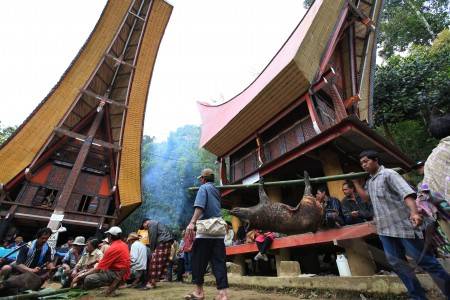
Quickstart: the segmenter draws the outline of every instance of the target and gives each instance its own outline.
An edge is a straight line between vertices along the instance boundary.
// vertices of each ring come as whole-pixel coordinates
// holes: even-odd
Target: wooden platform
[[[270,248],[271,250],[295,247],[299,247],[318,244],[329,243],[346,240],[361,238],[376,234],[376,230],[375,225],[371,222],[367,222],[365,223],[345,226],[338,229],[331,229],[315,232],[317,233],[308,233],[278,238],[274,240]],[[240,245],[230,246],[226,248],[226,252],[227,256],[256,252],[258,251],[256,243],[249,243]]]

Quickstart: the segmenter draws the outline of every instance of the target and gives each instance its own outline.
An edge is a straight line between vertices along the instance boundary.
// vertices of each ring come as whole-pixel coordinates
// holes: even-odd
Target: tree
[[[449,15],[450,11],[450,0],[386,0],[381,19],[379,41],[378,39],[379,55],[385,58],[389,58],[397,52],[402,52],[409,49],[413,45],[430,45],[432,41],[436,38],[436,34],[447,28],[450,24],[450,19]]]
[[[450,64],[450,30],[445,30],[438,35],[432,46],[416,46],[412,47],[410,54],[404,57],[395,55],[388,59],[384,65],[377,67],[375,78],[374,108],[375,114],[375,121],[377,125],[382,125],[391,124],[405,120],[422,120],[426,127],[429,122],[430,112],[433,107],[437,107],[444,111],[449,111],[450,107]]]
[[[450,0],[386,0],[382,13],[380,23],[380,32],[378,42],[379,55],[386,59],[398,52],[409,50],[412,45],[429,45],[436,38],[436,34],[447,28],[450,24]],[[304,0],[304,7],[308,9],[315,0]]]
[[[11,126],[3,127],[0,121],[0,145],[2,145],[9,137],[10,136],[14,133],[17,128],[17,126]]]

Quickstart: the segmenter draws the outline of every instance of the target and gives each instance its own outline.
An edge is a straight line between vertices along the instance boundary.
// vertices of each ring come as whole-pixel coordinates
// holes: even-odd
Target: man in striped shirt
[[[413,269],[406,260],[405,255],[412,257],[422,269],[428,272],[445,296],[450,300],[450,276],[430,253],[423,251],[424,246],[422,234],[418,227],[422,222],[422,218],[418,213],[415,200],[416,196],[414,191],[398,173],[379,164],[378,152],[371,150],[365,150],[360,155],[360,161],[362,168],[370,174],[365,190],[357,181],[354,181],[357,192],[365,201],[371,201],[378,234],[383,246],[387,260],[405,285],[411,299],[426,299],[425,292],[418,280]]]

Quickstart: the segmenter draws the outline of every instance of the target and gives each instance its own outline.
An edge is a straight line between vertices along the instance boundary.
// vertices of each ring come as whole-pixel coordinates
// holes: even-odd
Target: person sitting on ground
[[[61,250],[65,250],[64,249],[68,251],[71,247],[74,240],[74,239],[71,235],[69,238],[68,236],[67,242],[60,247]]]
[[[48,228],[42,228],[37,233],[37,238],[28,244],[22,247],[19,251],[16,262],[3,266],[0,272],[0,277],[7,278],[11,275],[17,275],[25,273],[32,273],[36,275],[36,280],[40,280],[42,285],[48,277],[48,271],[54,269],[54,265],[51,261],[51,250],[47,242],[52,233],[52,230]]]
[[[326,186],[320,186],[317,190],[316,194],[316,198],[319,203],[323,209],[323,224],[325,227],[332,228],[340,227],[344,225],[344,221],[340,202],[338,199],[329,196]]]
[[[272,243],[274,239],[274,233],[272,232],[263,232],[259,230],[256,230],[256,236],[255,241],[257,245],[259,251],[257,255],[254,258],[255,261],[262,259],[267,262],[268,258],[266,253],[268,249]]]
[[[97,263],[103,258],[103,253],[99,248],[98,250],[99,244],[99,240],[95,239],[88,240],[86,245],[85,250],[82,255],[78,262],[73,269],[71,274],[72,282],[71,287],[75,287],[81,279],[84,279],[84,275],[90,270],[94,268]]]
[[[103,239],[99,245],[99,248],[104,255],[105,253],[110,246],[111,242],[111,240],[107,237]]]
[[[23,244],[23,237],[21,236],[16,236],[13,244],[12,242],[8,247],[8,249],[15,249],[19,247]]]
[[[112,241],[110,246],[106,251],[103,257],[97,265],[97,266],[84,274],[84,281],[83,288],[87,290],[109,285],[108,289],[104,292],[106,296],[112,295],[122,281],[126,281],[130,276],[130,256],[127,244],[121,240],[122,231],[120,227],[114,226],[105,232],[108,237],[108,239]]]
[[[342,187],[343,192],[345,196],[342,201],[342,211],[344,216],[344,220],[346,225],[361,223],[372,220],[373,216],[373,209],[371,203],[363,201],[355,191],[355,188],[352,182],[345,182]]]
[[[133,232],[128,235],[127,242],[130,246],[131,271],[131,277],[133,281],[132,282],[130,287],[136,287],[144,282],[145,274],[147,267],[147,247],[140,241],[140,237],[137,233]]]
[[[85,244],[85,238],[82,236],[77,236],[72,243],[71,249],[67,252],[62,261],[62,266],[59,268],[57,273],[60,277],[60,281],[63,288],[69,287],[71,280],[72,279],[70,275],[77,264],[82,255]]]
[[[231,246],[233,243],[234,236],[234,232],[232,227],[230,223],[228,222],[227,221],[226,232],[227,232],[225,236],[224,241],[225,247]]]
[[[166,268],[167,263],[170,255],[170,251],[173,240],[173,237],[168,228],[163,224],[157,221],[153,220],[147,220],[148,224],[150,240],[150,249],[152,252],[151,258],[148,269],[148,281],[144,289],[152,289],[156,287],[156,283],[160,281],[161,276]]]

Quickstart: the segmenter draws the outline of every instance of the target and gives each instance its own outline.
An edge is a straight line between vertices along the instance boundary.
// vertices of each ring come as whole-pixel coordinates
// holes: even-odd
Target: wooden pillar
[[[276,264],[277,276],[280,276],[280,265],[281,261],[290,261],[291,258],[290,253],[290,249],[288,248],[281,248],[283,249],[279,249],[276,255],[275,254]]]
[[[240,275],[242,276],[246,275],[246,266],[245,259],[244,255],[235,255],[233,258],[233,263],[234,263],[240,266]]]
[[[219,170],[220,178],[220,183],[221,185],[225,185],[229,183],[228,180],[227,173],[227,169],[226,162],[224,157],[220,157],[222,158],[219,158],[220,164]]]
[[[320,149],[319,152],[319,157],[321,161],[323,168],[324,175],[327,176],[343,174],[343,171],[339,159],[338,155],[333,151],[329,149]],[[327,182],[327,186],[331,197],[335,197],[339,199],[343,199],[344,195],[342,191],[342,186],[345,181],[344,180],[332,181]]]
[[[367,244],[363,239],[354,239],[339,243],[345,248],[346,255],[352,276],[371,276],[375,274],[375,265]]]
[[[278,203],[282,203],[282,189],[279,187],[266,187],[265,189],[266,193],[272,203],[273,202]],[[271,179],[270,181],[272,181]]]

